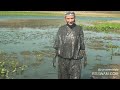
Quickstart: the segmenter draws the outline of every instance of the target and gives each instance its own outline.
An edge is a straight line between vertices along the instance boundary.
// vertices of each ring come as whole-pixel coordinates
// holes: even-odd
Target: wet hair
[[[66,13],[65,11],[65,16],[70,15],[76,16],[74,15],[76,14],[72,11],[67,11]]]

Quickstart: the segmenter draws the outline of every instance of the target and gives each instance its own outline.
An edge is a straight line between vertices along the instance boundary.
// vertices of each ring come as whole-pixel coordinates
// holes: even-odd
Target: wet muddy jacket
[[[75,24],[74,25],[72,28],[70,27],[66,24],[66,25],[60,27],[57,33],[56,39],[55,40],[54,47],[56,50],[58,55],[64,58],[73,59],[79,59],[81,58],[80,54],[80,50],[85,50],[84,40],[84,36],[83,32],[82,27]]]

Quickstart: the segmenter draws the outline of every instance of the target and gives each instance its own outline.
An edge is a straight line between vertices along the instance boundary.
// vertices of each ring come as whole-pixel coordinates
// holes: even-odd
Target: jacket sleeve
[[[84,37],[84,35],[82,27],[80,27],[80,50],[85,50]]]
[[[59,35],[60,27],[59,29],[54,40],[54,43],[53,48],[57,50],[58,50],[60,42]]]

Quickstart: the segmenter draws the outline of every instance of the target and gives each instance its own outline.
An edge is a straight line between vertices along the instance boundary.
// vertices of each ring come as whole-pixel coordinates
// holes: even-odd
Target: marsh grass
[[[108,33],[109,32],[120,33],[120,23],[112,22],[108,22],[102,21],[104,22],[100,21],[95,22],[91,23],[94,25],[90,26],[82,25],[86,31],[87,30],[98,32],[104,32]]]
[[[46,11],[0,11],[0,15],[3,16],[59,16],[64,15],[64,11],[63,13],[58,12]]]
[[[9,54],[4,52],[1,52],[0,55],[0,79],[10,79],[14,77],[14,75],[19,74],[20,74],[24,71],[27,66],[22,64],[23,63],[20,63],[18,59],[16,57],[16,53]]]
[[[34,28],[49,27],[58,27],[63,24],[64,24],[64,21],[60,19],[15,19],[11,20],[8,20],[0,21],[0,27],[3,28],[1,27],[8,28],[24,28],[25,27]]]
[[[95,40],[91,40],[88,44],[87,42],[87,46],[92,49],[101,50],[105,50],[104,46],[104,42],[103,41]]]

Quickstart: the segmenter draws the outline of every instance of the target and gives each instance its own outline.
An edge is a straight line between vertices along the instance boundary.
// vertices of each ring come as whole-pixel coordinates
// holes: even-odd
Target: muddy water
[[[7,53],[8,55],[12,53],[15,53],[15,55],[19,61],[25,65],[27,65],[28,69],[27,67],[25,71],[22,75],[17,75],[11,78],[57,78],[57,76],[56,69],[55,71],[53,67],[52,69],[52,58],[54,54],[54,51],[52,47],[54,37],[57,30],[57,28],[47,29],[41,29],[43,30],[38,29],[24,28],[20,30],[9,29],[5,28],[1,28],[0,31],[0,50],[3,52]]]
[[[59,28],[46,28],[42,29],[32,28],[20,28],[16,29],[8,28],[0,28],[0,49],[1,51],[6,53],[6,55],[12,55],[18,59],[23,65],[26,65],[26,67],[23,73],[19,74],[15,74],[14,76],[9,76],[10,78],[27,79],[57,79],[57,69],[54,69],[52,66],[52,59],[54,55],[54,49],[52,48],[54,40],[54,38],[58,29]],[[105,33],[99,33],[88,31],[84,31],[85,36],[85,40],[86,50],[88,60],[88,64],[85,69],[82,69],[82,77],[83,79],[87,79],[91,78],[92,74],[90,74],[94,71],[93,68],[99,68],[95,66],[99,64],[101,65],[116,64],[120,64],[119,57],[120,59],[120,38],[119,34]]]
[[[2,27],[4,28],[0,28],[0,60],[5,60],[9,61],[14,60],[19,61],[20,65],[26,66],[23,68],[25,69],[21,71],[23,72],[11,74],[10,73],[9,78],[18,79],[57,79],[57,73],[58,75],[57,68],[56,69],[52,67],[52,60],[54,56],[54,49],[52,48],[54,40],[54,38],[58,29],[57,27],[52,27],[52,26],[48,28],[47,26],[45,27],[37,28],[18,28],[20,27],[14,28],[9,28],[9,25],[8,28]],[[105,65],[112,65],[113,70],[115,68],[119,69],[120,67],[120,60],[120,38],[119,34],[107,33],[98,33],[84,30],[85,38],[86,52],[87,54],[88,64],[85,69],[82,69],[82,79],[90,79],[92,76],[92,72],[97,72],[98,69],[102,67],[104,68]],[[47,17],[49,16],[43,17],[33,17],[29,16],[25,17],[15,16],[0,16],[0,21],[12,20],[17,19],[23,19],[21,20],[28,19],[63,19],[63,17]],[[77,17],[77,22],[82,23],[86,23],[91,21],[100,20],[120,20],[120,18],[103,18],[95,17],[97,18],[91,17]],[[16,23],[12,24],[10,25],[16,25]],[[113,65],[116,66],[118,67],[113,67]],[[6,22],[5,25],[7,26]],[[60,23],[56,24],[59,25],[59,24]]]
[[[119,34],[105,33],[98,33],[89,31],[85,31],[85,39],[86,49],[88,60],[88,64],[86,68],[84,69],[83,70],[82,76],[84,79],[92,77],[92,72],[98,72],[99,67],[100,68],[103,69],[99,66],[112,65],[112,63],[115,67],[116,63],[118,65],[120,65],[120,60],[119,62],[120,58],[119,60],[120,56],[120,38]],[[105,78],[107,79],[108,77],[106,76]],[[95,76],[99,76],[101,75],[97,75]],[[105,67],[102,68],[105,69]],[[118,66],[117,69],[119,69]],[[107,68],[110,69],[112,68]]]

